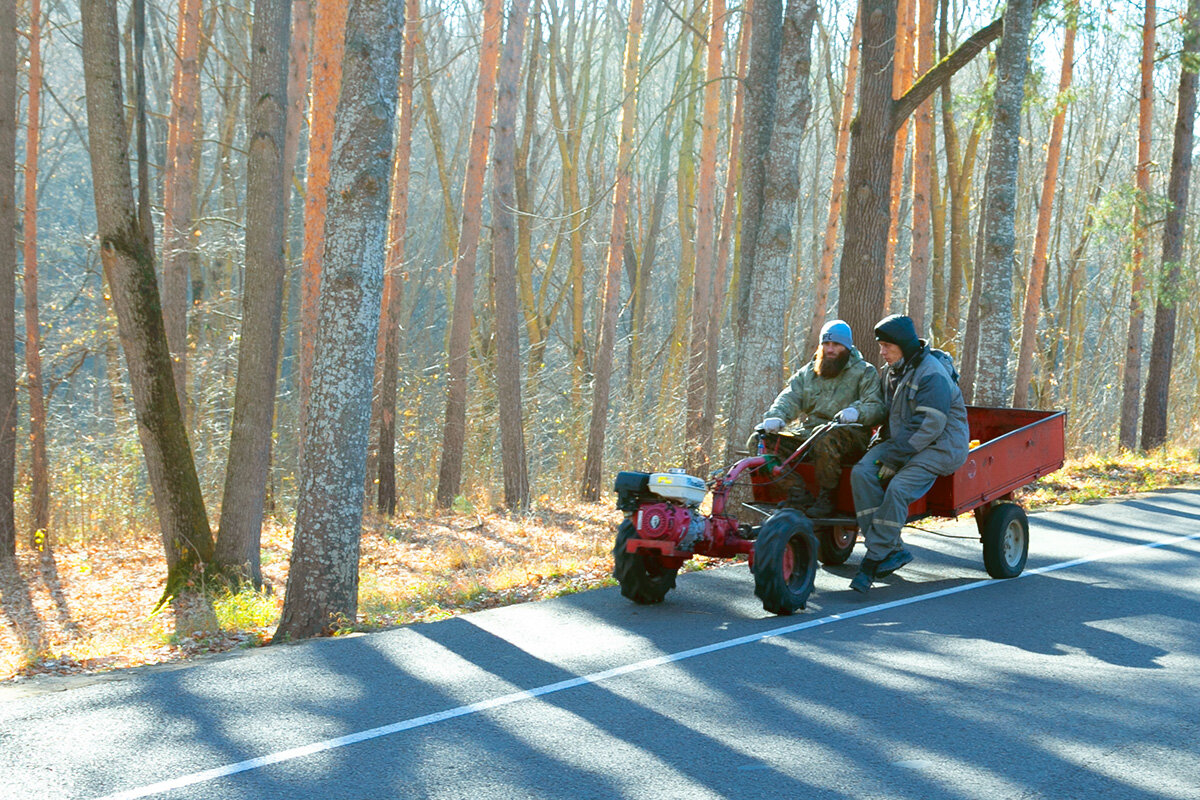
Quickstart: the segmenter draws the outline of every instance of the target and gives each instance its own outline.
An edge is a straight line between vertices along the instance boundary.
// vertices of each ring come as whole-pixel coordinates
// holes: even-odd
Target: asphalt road
[[[743,565],[683,575],[663,605],[639,608],[608,589],[376,634],[257,650],[181,668],[130,671],[66,689],[53,682],[0,691],[0,798],[188,798],[320,800],[406,798],[1075,798],[1200,798],[1200,491],[1173,491],[1031,516],[1031,553],[1025,574],[1008,582],[988,580],[970,520],[939,527],[957,539],[909,531],[905,537],[917,560],[861,598],[846,588],[863,545],[846,566],[821,570],[807,612],[786,619],[765,614],[754,597],[752,577]]]

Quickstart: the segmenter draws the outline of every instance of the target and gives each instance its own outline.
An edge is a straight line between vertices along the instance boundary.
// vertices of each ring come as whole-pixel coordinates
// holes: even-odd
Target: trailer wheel
[[[628,539],[635,538],[636,529],[631,520],[627,519],[619,526],[613,551],[614,561],[613,575],[619,583],[622,595],[638,604],[648,605],[662,602],[665,596],[676,584],[677,568],[667,568],[655,554],[630,553],[625,550]]]
[[[755,581],[755,593],[761,601],[765,610],[778,615],[789,615],[806,607],[806,602],[814,586],[819,545],[811,523],[805,515],[795,510],[782,509],[764,523],[755,542],[753,566]]]
[[[1018,504],[1006,502],[994,505],[987,518],[982,533],[984,565],[989,575],[994,578],[1003,579],[1017,577],[1023,570],[1027,559],[1029,543],[1029,531],[1026,513]]]
[[[854,548],[857,538],[857,530],[851,527],[843,526],[831,526],[819,529],[816,533],[819,543],[818,558],[822,564],[833,566],[841,565],[848,559]]]

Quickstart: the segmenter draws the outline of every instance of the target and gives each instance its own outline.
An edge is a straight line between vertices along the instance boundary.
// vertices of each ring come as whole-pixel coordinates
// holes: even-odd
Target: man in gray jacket
[[[765,415],[759,427],[769,433],[777,433],[794,420],[799,422],[789,432],[806,440],[817,428],[835,418],[845,423],[859,423],[861,427],[836,427],[813,443],[808,459],[813,463],[819,492],[815,500],[798,478],[789,501],[796,505],[807,506],[806,513],[813,518],[827,517],[835,511],[835,493],[841,477],[843,463],[854,463],[866,449],[871,428],[883,420],[884,409],[880,383],[875,368],[865,360],[854,346],[850,326],[841,320],[832,320],[821,329],[819,346],[812,359],[793,375]]]
[[[958,385],[924,340],[918,338],[911,318],[894,314],[880,321],[874,331],[885,363],[881,379],[888,414],[879,432],[879,439],[853,468],[851,478],[858,524],[868,548],[850,587],[865,594],[876,578],[887,576],[912,560],[912,554],[902,545],[901,530],[907,521],[909,504],[926,494],[938,476],[951,474],[965,462],[969,445],[969,431],[965,403]]]

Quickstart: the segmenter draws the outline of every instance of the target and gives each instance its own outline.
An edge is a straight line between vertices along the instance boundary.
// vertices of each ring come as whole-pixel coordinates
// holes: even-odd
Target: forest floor
[[[284,599],[291,530],[271,519],[264,528],[262,564],[265,592],[218,595],[215,606],[219,631],[176,633],[170,608],[154,613],[167,572],[157,532],[131,533],[58,544],[52,564],[44,565],[39,553],[24,543],[18,545],[19,576],[0,573],[0,683],[15,684],[37,676],[90,674],[143,665],[183,661],[203,655],[262,645],[270,640]],[[359,616],[344,632],[374,630],[435,620],[461,613],[612,585],[610,547],[620,515],[610,503],[591,504],[542,501],[532,513],[446,513],[366,519],[361,549]],[[1200,485],[1200,452],[1181,450],[1154,455],[1091,456],[1069,461],[1063,469],[1021,490],[1019,499],[1028,510],[1069,503],[1094,502],[1170,486]],[[700,569],[713,562],[690,561],[687,568]]]

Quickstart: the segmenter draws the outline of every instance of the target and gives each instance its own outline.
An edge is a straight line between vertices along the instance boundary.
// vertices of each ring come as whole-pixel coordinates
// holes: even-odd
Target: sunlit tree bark
[[[41,359],[42,338],[39,318],[38,209],[38,177],[41,131],[40,125],[42,81],[41,44],[41,0],[30,0],[26,142],[24,174],[23,244],[26,382],[29,394],[31,481],[30,490],[31,512],[30,547],[42,552],[44,558],[49,558],[51,543],[49,525],[49,473],[46,436],[46,412]]]
[[[351,0],[347,13],[341,89],[335,118],[325,244],[312,387],[294,535],[284,606],[274,640],[283,641],[329,633],[356,619],[359,547],[362,523],[364,475],[370,416],[373,369],[381,303],[393,134],[404,20],[402,6],[389,0]]]
[[[175,598],[176,625],[179,630],[194,630],[187,612],[193,609],[204,566],[212,561],[213,541],[175,387],[160,304],[150,235],[140,227],[133,196],[118,58],[119,46],[115,3],[110,0],[86,0],[82,4],[82,43],[92,174],[102,263],[112,296],[137,411],[138,427],[161,529],[169,569],[163,600]]]
[[[186,410],[187,352],[187,299],[193,252],[192,233],[195,202],[195,137],[200,98],[199,56],[201,33],[201,0],[179,0],[171,115],[168,120],[167,160],[164,173],[163,266],[162,307],[180,406]]]
[[[686,431],[691,467],[705,473],[711,449],[714,419],[706,413],[705,400],[709,375],[707,369],[708,327],[719,323],[720,309],[713,302],[715,285],[716,167],[719,118],[720,80],[724,39],[725,0],[710,0],[709,22],[701,122],[702,128],[697,193],[696,237],[696,265],[692,307],[688,379]]]
[[[285,172],[290,0],[255,0],[253,28],[248,133],[249,148],[246,199],[245,274],[232,429],[214,560],[230,574],[261,588],[260,546],[273,423],[285,273],[285,226],[288,189]]]
[[[437,492],[437,504],[445,509],[451,506],[460,489],[466,426],[467,383],[469,360],[469,345],[473,323],[476,258],[481,225],[483,184],[487,165],[490,129],[494,108],[496,75],[499,56],[503,6],[502,0],[485,0],[480,65],[463,197],[462,223],[455,262],[455,290],[448,353],[447,397]]]

